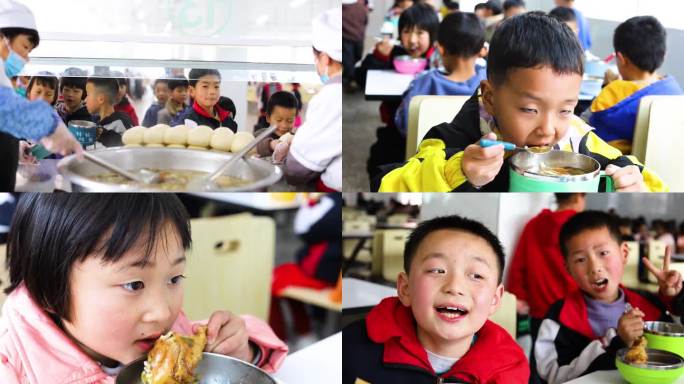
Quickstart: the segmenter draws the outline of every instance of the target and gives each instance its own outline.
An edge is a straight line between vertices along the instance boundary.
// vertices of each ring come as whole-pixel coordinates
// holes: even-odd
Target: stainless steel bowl
[[[510,165],[512,170],[523,176],[531,177],[538,180],[559,181],[563,182],[586,181],[599,177],[600,173],[600,164],[594,159],[588,156],[566,151],[553,150],[545,153],[535,153],[524,151],[519,152],[510,158]],[[561,167],[569,167],[583,170],[586,173],[579,175],[562,175],[556,176],[539,174],[545,166],[546,168]]]
[[[213,172],[224,162],[231,158],[233,154],[199,150],[168,148],[130,148],[119,147],[92,151],[90,153],[127,170],[131,170],[143,168],[152,169],[171,169]],[[109,172],[105,169],[87,160],[79,161],[74,154],[63,159],[58,165],[58,171],[71,185],[73,192],[115,192],[147,190],[158,190],[155,188],[136,185],[113,184],[96,181],[86,177]],[[246,184],[230,188],[223,188],[218,191],[246,191],[263,190],[279,181],[282,176],[282,171],[276,166],[265,160],[250,158],[245,161],[240,161],[233,166],[226,175],[250,181]]]
[[[217,354],[204,352],[203,357],[198,366],[195,372],[199,379],[199,384],[277,384],[274,378],[264,371],[257,367],[234,358]],[[141,375],[143,371],[146,358],[145,356],[127,365],[119,374],[116,380],[116,384],[142,384]]]
[[[674,323],[657,321],[648,321],[644,323],[644,332],[657,335],[675,337],[684,337],[684,325]]]
[[[629,349],[630,348],[623,348],[617,351],[616,357],[619,361],[627,365],[653,370],[672,370],[684,367],[684,359],[676,354],[667,351],[647,348],[646,352],[648,359],[646,364],[638,364],[630,363],[625,361],[625,356]]]

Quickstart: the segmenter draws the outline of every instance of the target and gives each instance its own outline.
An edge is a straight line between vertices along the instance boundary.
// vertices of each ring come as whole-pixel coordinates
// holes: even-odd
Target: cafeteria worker
[[[61,119],[49,104],[44,101],[29,101],[15,92],[12,86],[11,79],[19,74],[28,61],[28,55],[39,43],[39,36],[33,14],[26,6],[14,0],[0,0],[0,192],[10,192],[14,190],[19,157],[19,139],[29,139],[41,142],[47,150],[64,155],[83,152],[79,143],[68,130]]]

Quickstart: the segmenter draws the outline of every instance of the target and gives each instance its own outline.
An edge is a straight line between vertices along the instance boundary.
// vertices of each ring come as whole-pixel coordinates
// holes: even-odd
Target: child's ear
[[[620,254],[622,258],[622,261],[623,265],[626,265],[628,261],[629,255],[629,247],[627,243],[628,242],[621,242],[620,245]]]
[[[189,86],[188,89],[188,90],[190,97],[195,98],[195,88],[193,86]]]
[[[400,272],[398,276],[397,283],[397,291],[399,298],[403,305],[409,307],[411,304],[411,299],[409,291],[408,275],[404,272]]]
[[[486,112],[492,116],[494,116],[494,98],[492,85],[489,80],[482,80],[480,85],[483,104],[485,108]]]
[[[503,284],[499,284],[499,285],[496,289],[494,296],[492,297],[492,301],[490,307],[489,306],[488,316],[490,316],[495,313],[499,306],[504,292],[504,288]]]
[[[438,42],[435,42],[435,46],[439,53],[441,57],[444,57],[444,49],[442,45]]]

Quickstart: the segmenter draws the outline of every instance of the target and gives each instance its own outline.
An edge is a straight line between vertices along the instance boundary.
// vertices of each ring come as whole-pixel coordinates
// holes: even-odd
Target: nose
[[[144,303],[144,313],[142,318],[143,322],[156,323],[167,323],[172,314],[171,305],[171,296],[162,292],[153,292],[150,289]]]
[[[550,137],[555,136],[555,119],[552,113],[547,113],[541,114],[541,117],[537,131],[540,136],[546,137]]]
[[[417,44],[418,40],[418,34],[416,33],[411,33],[410,36],[410,42],[413,44]]]
[[[457,277],[455,273],[449,274],[444,283],[443,290],[446,293],[452,295],[463,295],[463,278]]]
[[[589,272],[592,274],[597,274],[602,271],[603,267],[603,266],[599,259],[593,256],[588,257],[588,262]]]

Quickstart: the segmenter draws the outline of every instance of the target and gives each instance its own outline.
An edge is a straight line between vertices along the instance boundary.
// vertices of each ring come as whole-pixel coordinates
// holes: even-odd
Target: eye
[[[577,258],[573,261],[576,263],[581,263],[585,261],[585,258],[583,257],[578,257],[580,258]]]
[[[609,254],[609,251],[605,250],[601,251],[599,253],[600,256],[605,256]]]
[[[136,281],[132,282],[126,283],[122,285],[123,288],[132,292],[134,292],[140,290],[144,288],[144,283],[141,281]]]
[[[520,108],[521,111],[525,113],[536,114],[537,112],[537,110],[536,109],[528,108]]]
[[[428,273],[435,274],[444,274],[447,272],[443,269],[439,268],[432,268],[428,270]]]
[[[483,280],[485,279],[484,276],[478,273],[470,273],[469,276],[474,279],[477,280]]]
[[[177,285],[181,283],[183,279],[187,278],[183,275],[178,275],[170,279],[171,284],[173,285]]]
[[[560,115],[566,117],[572,114],[572,111],[570,110],[563,110],[559,113],[562,114]]]

